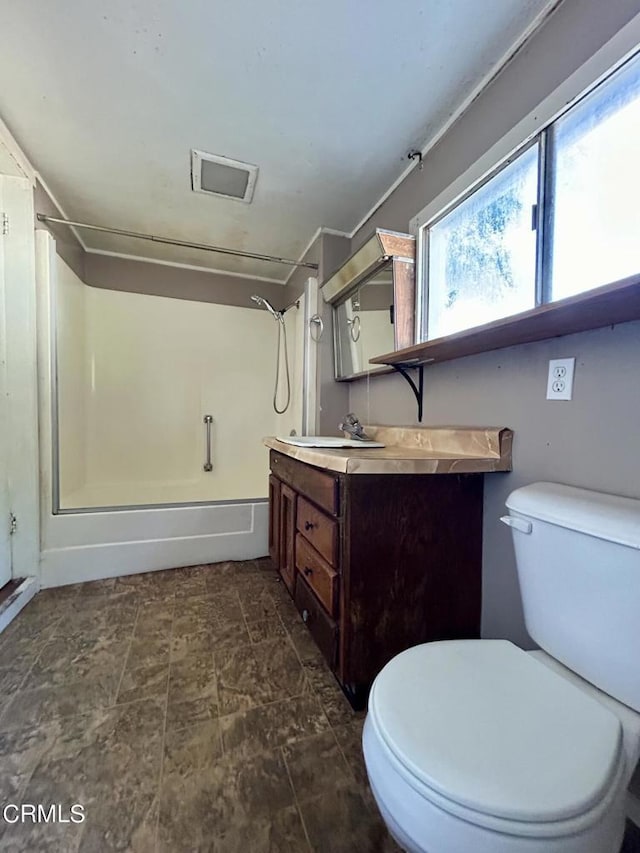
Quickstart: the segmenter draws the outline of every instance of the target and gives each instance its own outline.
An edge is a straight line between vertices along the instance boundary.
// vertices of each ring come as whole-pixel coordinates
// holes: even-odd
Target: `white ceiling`
[[[323,0],[90,0],[14,0],[3,3],[0,37],[0,114],[71,218],[175,238],[297,258],[319,226],[350,232],[407,166],[407,150],[424,145],[553,0]],[[191,192],[188,156],[192,147],[259,165],[254,202],[250,205]],[[83,232],[88,247],[285,279],[291,268]]]

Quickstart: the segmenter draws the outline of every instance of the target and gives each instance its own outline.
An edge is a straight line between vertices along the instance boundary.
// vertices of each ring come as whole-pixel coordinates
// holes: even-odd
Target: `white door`
[[[39,537],[39,475],[38,452],[37,361],[35,263],[34,238],[34,200],[33,187],[28,179],[0,174],[0,585],[12,577],[36,576],[38,572],[40,548]],[[17,516],[17,531],[9,540],[9,511]]]
[[[4,218],[2,202],[2,186],[0,182],[0,588],[10,580],[12,575],[11,563],[10,526],[10,511],[7,464],[8,456],[7,391],[6,372],[6,321],[4,275]]]

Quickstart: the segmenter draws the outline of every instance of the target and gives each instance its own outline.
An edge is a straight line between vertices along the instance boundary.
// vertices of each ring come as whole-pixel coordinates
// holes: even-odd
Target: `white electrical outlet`
[[[547,394],[546,396],[548,400],[563,400],[567,401],[572,399],[572,395],[575,363],[575,358],[567,358],[563,359],[554,359],[549,361],[549,367],[547,387]]]

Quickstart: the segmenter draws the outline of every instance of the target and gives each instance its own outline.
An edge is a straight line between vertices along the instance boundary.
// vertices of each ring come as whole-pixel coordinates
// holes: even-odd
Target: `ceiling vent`
[[[250,203],[252,200],[259,167],[225,157],[200,151],[194,149],[191,153],[191,165],[192,189],[195,191]]]

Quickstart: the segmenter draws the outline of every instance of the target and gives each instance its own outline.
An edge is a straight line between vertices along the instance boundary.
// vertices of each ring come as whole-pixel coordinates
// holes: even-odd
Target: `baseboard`
[[[40,585],[37,577],[27,577],[20,584],[2,604],[0,607],[0,634],[5,629],[36,594]]]
[[[78,518],[74,526],[74,516],[65,517],[65,525],[79,528],[66,530],[68,545],[57,544],[42,551],[40,568],[41,586],[45,588],[184,566],[233,560],[253,559],[268,555],[268,504],[262,503],[235,508],[236,529],[229,532],[229,519],[222,516],[221,510],[216,514],[198,519],[198,514],[180,511],[164,510],[165,536],[157,536],[157,519],[153,521],[153,528],[145,526],[143,515],[133,519],[142,536],[132,538],[130,513],[115,514],[109,519],[102,517],[96,521],[97,525],[108,522],[111,541],[104,541],[106,530],[94,531],[102,541],[78,542],[78,533],[85,535],[82,518]],[[167,528],[178,520],[182,529],[183,535]],[[204,532],[193,533],[194,528],[202,531],[205,522]],[[188,528],[189,535],[183,534]]]

